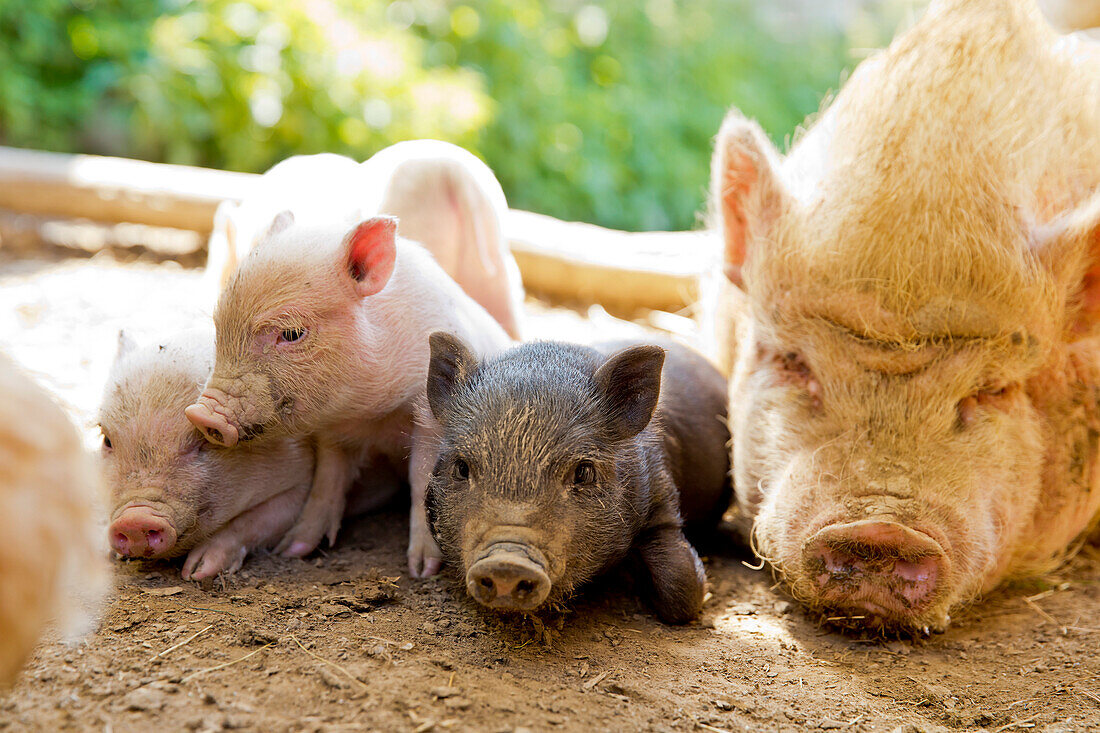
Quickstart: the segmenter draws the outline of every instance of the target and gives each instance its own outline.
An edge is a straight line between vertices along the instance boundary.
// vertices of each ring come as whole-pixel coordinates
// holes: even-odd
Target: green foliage
[[[833,19],[810,0],[764,3],[744,0],[495,0],[270,0],[0,0],[0,140],[7,144],[67,151],[83,150],[259,172],[289,154],[334,151],[362,159],[395,140],[437,136],[474,149],[497,171],[513,206],[628,229],[692,227],[704,201],[712,139],[727,108],[735,104],[782,142],[837,84],[851,44],[874,45],[886,38],[882,13]]]
[[[480,79],[469,70],[422,67],[422,42],[412,34],[386,25],[381,2],[339,4],[289,0],[201,0],[185,5],[180,12],[160,17],[151,30],[149,59],[125,85],[135,109],[133,117],[138,149],[145,157],[258,171],[292,154],[334,151],[362,158],[398,140],[420,137],[439,137],[468,145],[489,117]]]
[[[835,86],[847,61],[847,39],[839,31],[804,26],[784,30],[780,16],[768,21],[765,4],[748,0],[608,0],[604,2],[519,0],[505,3],[487,0],[449,7],[449,23],[436,18],[447,6],[425,0],[415,2],[422,34],[437,41],[432,51],[437,60],[475,67],[487,80],[489,93],[497,105],[497,114],[478,140],[479,149],[500,177],[513,206],[628,229],[691,228],[704,200],[713,137],[731,104],[756,119],[780,142],[809,114],[817,110],[826,91]]]

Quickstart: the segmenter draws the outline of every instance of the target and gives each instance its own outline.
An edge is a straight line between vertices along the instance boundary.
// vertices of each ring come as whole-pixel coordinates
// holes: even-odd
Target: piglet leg
[[[705,572],[696,552],[686,539],[679,525],[669,524],[648,529],[638,538],[637,547],[642,560],[649,574],[651,600],[658,615],[665,623],[680,624],[694,620],[701,611],[706,579]]]
[[[330,546],[334,545],[344,512],[348,491],[355,477],[355,466],[346,454],[337,448],[318,444],[316,451],[316,463],[312,487],[298,520],[276,547],[276,552],[288,557],[303,557],[317,548],[323,538],[327,536]]]
[[[432,427],[417,425],[413,431],[410,457],[409,476],[411,491],[410,526],[410,539],[408,551],[408,566],[411,577],[429,577],[439,572],[442,562],[440,550],[431,534],[428,524],[425,503],[427,484],[433,466],[437,458],[438,437]]]
[[[274,544],[290,527],[301,510],[306,492],[302,489],[293,489],[284,492],[240,514],[221,529],[191,550],[184,564],[181,575],[184,580],[200,580],[224,573],[234,573],[239,569],[248,553],[256,549]]]

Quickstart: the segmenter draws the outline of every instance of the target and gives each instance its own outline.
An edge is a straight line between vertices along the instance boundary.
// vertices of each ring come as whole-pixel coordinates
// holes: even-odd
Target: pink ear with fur
[[[348,273],[355,282],[356,289],[361,298],[374,295],[383,289],[392,275],[394,269],[396,253],[395,240],[396,236],[397,220],[391,217],[375,217],[362,222],[349,233],[346,242],[346,268]]]
[[[766,236],[780,213],[786,195],[775,171],[780,156],[758,125],[734,111],[726,117],[718,136],[712,167],[712,192],[720,217],[722,234],[725,242],[724,271],[728,279],[739,287],[744,287],[743,271],[753,251],[755,240]]]

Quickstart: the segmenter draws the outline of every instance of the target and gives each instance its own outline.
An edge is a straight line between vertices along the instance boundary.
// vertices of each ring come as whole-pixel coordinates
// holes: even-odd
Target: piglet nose
[[[549,595],[551,584],[546,572],[526,556],[515,553],[496,552],[470,566],[467,575],[467,589],[476,600],[484,605],[503,610],[533,610],[543,603]]]
[[[905,617],[928,605],[935,597],[946,576],[947,560],[942,547],[928,535],[892,521],[863,520],[826,526],[807,541],[803,549],[803,561],[809,576],[815,581],[821,601],[828,607],[845,611],[866,611],[882,616]]]
[[[155,513],[148,507],[137,506],[128,508],[109,526],[109,538],[111,546],[118,554],[127,557],[139,557],[150,558],[164,556],[175,544],[177,536],[174,527],[167,519]]]
[[[197,402],[185,408],[184,413],[188,419],[203,435],[209,442],[226,447],[233,447],[238,442],[238,432],[236,427],[231,424],[225,416],[213,410],[207,405],[202,402]]]

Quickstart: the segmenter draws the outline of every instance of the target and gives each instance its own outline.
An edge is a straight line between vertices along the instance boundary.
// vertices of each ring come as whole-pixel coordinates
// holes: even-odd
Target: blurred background
[[[712,138],[731,104],[758,120],[781,147],[863,55],[884,44],[924,4],[918,0],[547,0],[450,1],[432,0],[0,0],[0,144],[63,152],[86,152],[259,173],[291,154],[332,151],[363,159],[396,140],[433,136],[465,146],[483,157],[499,176],[513,207],[626,230],[685,229],[695,226],[704,201]]]

